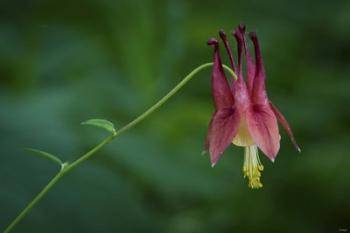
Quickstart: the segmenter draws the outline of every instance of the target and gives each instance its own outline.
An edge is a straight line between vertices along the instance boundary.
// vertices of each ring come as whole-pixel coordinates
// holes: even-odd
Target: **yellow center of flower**
[[[234,138],[232,142],[235,145],[243,147],[254,145],[254,142],[250,134],[248,129],[246,120],[244,116],[244,114],[242,114],[241,117],[241,119],[239,127],[237,134]]]
[[[262,187],[263,186],[261,182],[260,183],[261,172],[262,172],[264,168],[260,161],[258,154],[258,150],[256,145],[251,145],[253,146],[249,146],[245,147],[245,153],[244,158],[243,171],[244,177],[248,177],[248,186],[253,189],[257,189]]]

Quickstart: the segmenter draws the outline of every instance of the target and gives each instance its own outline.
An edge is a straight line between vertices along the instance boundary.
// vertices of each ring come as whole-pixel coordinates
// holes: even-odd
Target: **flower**
[[[244,177],[248,177],[248,186],[251,188],[261,188],[262,184],[260,180],[261,174],[263,167],[258,155],[258,147],[273,163],[280,148],[280,138],[278,122],[283,126],[297,150],[300,152],[300,149],[296,142],[290,127],[286,119],[268,98],[265,86],[265,73],[258,39],[256,33],[250,33],[249,36],[254,46],[255,59],[252,58],[247,45],[244,25],[240,25],[233,33],[237,43],[238,59],[238,66],[236,67],[227,37],[224,31],[220,31],[220,36],[230,60],[230,65],[232,69],[237,75],[237,80],[231,79],[229,83],[223,70],[219,46],[219,42],[215,38],[209,39],[208,44],[214,48],[214,60],[211,83],[215,110],[209,125],[207,140],[207,146],[209,150],[212,167],[216,164],[224,151],[231,143],[238,146],[245,148],[243,170]],[[243,79],[243,66],[242,57],[244,54],[246,61],[246,80]]]

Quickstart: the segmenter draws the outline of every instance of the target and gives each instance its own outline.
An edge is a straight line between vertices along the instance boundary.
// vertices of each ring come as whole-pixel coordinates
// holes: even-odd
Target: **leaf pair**
[[[105,130],[108,132],[112,133],[114,136],[117,133],[114,127],[114,124],[109,121],[102,119],[90,119],[81,123],[83,125],[88,125],[104,129]],[[37,156],[45,158],[54,162],[60,165],[61,169],[63,169],[67,163],[62,162],[62,160],[56,156],[50,153],[43,151],[31,148],[24,148],[28,151],[32,153]]]

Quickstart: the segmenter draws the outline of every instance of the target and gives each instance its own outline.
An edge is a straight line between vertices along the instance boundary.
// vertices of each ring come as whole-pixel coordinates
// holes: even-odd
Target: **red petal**
[[[286,131],[290,139],[295,147],[298,151],[299,152],[301,152],[301,150],[297,143],[295,139],[292,131],[290,127],[288,122],[282,114],[278,109],[277,107],[272,104],[272,102],[270,102],[270,106],[276,117],[279,122],[283,127]]]
[[[208,44],[213,46],[214,48],[214,64],[212,74],[212,92],[216,111],[217,110],[233,106],[234,102],[233,96],[224,73],[221,60],[219,46],[217,40],[213,39],[208,40]]]
[[[253,87],[253,85],[255,74],[255,64],[249,52],[249,49],[248,49],[245,37],[245,25],[241,25],[243,24],[239,25],[239,31],[241,34],[242,39],[243,37],[243,45],[246,58],[247,74],[247,85],[250,96],[251,95]]]
[[[241,32],[242,29],[239,27],[234,33],[235,38],[237,42],[238,58],[238,79],[232,87],[233,92],[236,105],[238,107],[241,109],[245,109],[248,105],[250,102],[250,100],[247,89],[246,84],[243,79],[242,64],[242,58],[243,38]]]
[[[255,33],[250,33],[250,37],[254,45],[255,57],[255,64],[256,62],[255,71],[255,76],[252,91],[252,99],[253,103],[258,104],[267,104],[267,98],[265,86],[265,72],[259,45],[258,39]]]
[[[237,42],[238,61],[238,72],[237,70],[238,75],[238,79],[243,79],[242,64],[242,52],[243,42],[243,38],[238,28],[233,34]]]
[[[264,153],[266,155],[273,161],[277,155],[280,147],[280,137],[278,127],[277,120],[274,114],[269,105],[259,105],[255,104],[250,106],[247,110],[247,123],[249,131],[254,141],[257,145]]]
[[[214,166],[219,159],[221,155],[227,147],[231,144],[233,139],[236,135],[239,127],[240,116],[238,111],[234,108],[227,108],[216,111],[214,114],[211,121],[209,127],[207,139],[210,155],[212,166]]]
[[[226,33],[222,30],[220,30],[219,34],[223,42],[227,53],[228,53],[231,67],[234,72],[235,72],[235,68],[234,61],[231,49],[229,43],[227,39],[227,37]]]

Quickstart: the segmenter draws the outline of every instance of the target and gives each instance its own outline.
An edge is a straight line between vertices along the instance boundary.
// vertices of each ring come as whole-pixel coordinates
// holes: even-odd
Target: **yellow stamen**
[[[258,154],[258,150],[256,145],[251,145],[253,146],[249,146],[245,147],[245,155],[243,167],[243,171],[244,177],[248,177],[248,186],[253,189],[257,189],[262,187],[263,186],[261,182],[260,183],[261,172],[262,172],[264,168],[260,161]]]

